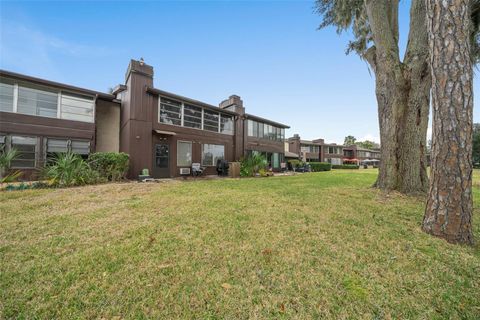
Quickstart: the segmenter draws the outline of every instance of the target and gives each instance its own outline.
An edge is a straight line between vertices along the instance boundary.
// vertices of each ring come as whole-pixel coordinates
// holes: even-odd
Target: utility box
[[[229,176],[232,178],[236,178],[240,177],[240,162],[230,162],[229,165]]]

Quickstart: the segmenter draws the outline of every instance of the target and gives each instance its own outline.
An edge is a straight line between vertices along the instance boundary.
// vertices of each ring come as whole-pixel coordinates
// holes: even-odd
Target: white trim
[[[181,127],[184,127],[184,104],[185,103],[181,102]]]
[[[13,89],[13,107],[12,112],[17,113],[18,105],[18,83],[14,82]]]
[[[57,118],[60,119],[61,119],[61,107],[62,95],[62,91],[59,91],[57,101]]]

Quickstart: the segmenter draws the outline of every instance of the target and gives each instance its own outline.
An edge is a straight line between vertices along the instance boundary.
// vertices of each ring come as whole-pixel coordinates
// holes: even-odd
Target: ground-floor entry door
[[[159,143],[154,145],[154,157],[153,178],[165,178],[170,177],[170,172],[169,167],[170,163],[169,154],[169,144],[167,142]]]

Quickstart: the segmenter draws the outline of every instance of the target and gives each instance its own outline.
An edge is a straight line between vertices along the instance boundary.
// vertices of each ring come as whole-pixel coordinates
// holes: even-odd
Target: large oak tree
[[[399,47],[398,0],[316,0],[316,9],[323,19],[320,29],[327,26],[336,26],[338,32],[352,29],[355,38],[349,45],[347,52],[354,51],[368,62],[375,75],[381,146],[381,161],[376,186],[386,190],[397,190],[404,193],[426,192],[428,185],[428,179],[426,169],[426,138],[428,121],[431,80],[428,63],[428,55],[425,0],[412,0],[410,11],[410,27],[407,47],[402,59]]]

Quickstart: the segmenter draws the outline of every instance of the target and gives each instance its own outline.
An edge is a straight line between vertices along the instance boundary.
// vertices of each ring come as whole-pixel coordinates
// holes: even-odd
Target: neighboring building
[[[120,102],[116,100],[114,95],[103,93],[0,70],[0,150],[14,148],[20,152],[20,156],[11,163],[12,168],[22,170],[24,179],[34,179],[38,173],[37,169],[42,167],[53,153],[71,151],[86,156],[93,151],[119,151]]]
[[[336,165],[342,164],[348,162],[352,162],[361,163],[366,161],[375,162],[380,160],[380,150],[370,150],[361,148],[355,145],[351,146],[338,145],[334,143],[325,143],[324,139],[306,140],[302,140],[297,133],[293,137],[289,137],[285,145],[285,149],[294,154],[298,154],[300,159],[307,162],[314,162],[318,161],[323,162],[327,162]]]
[[[205,174],[216,174],[215,167],[218,159],[236,161],[253,152],[259,152],[265,154],[273,170],[280,170],[284,157],[285,125],[246,113],[241,98],[234,95],[220,103],[219,107],[154,88],[153,83],[153,68],[142,61],[131,60],[125,78],[125,84],[117,86],[110,95],[4,71],[0,72],[0,148],[15,148],[21,152],[20,158],[12,164],[14,168],[26,171],[25,177],[35,177],[35,172],[44,165],[50,153],[71,151],[84,155],[96,151],[121,151],[130,154],[130,168],[128,176],[134,178],[145,168],[149,169],[151,175],[156,178],[179,176],[181,168],[190,168],[193,163],[200,163],[207,168]]]

